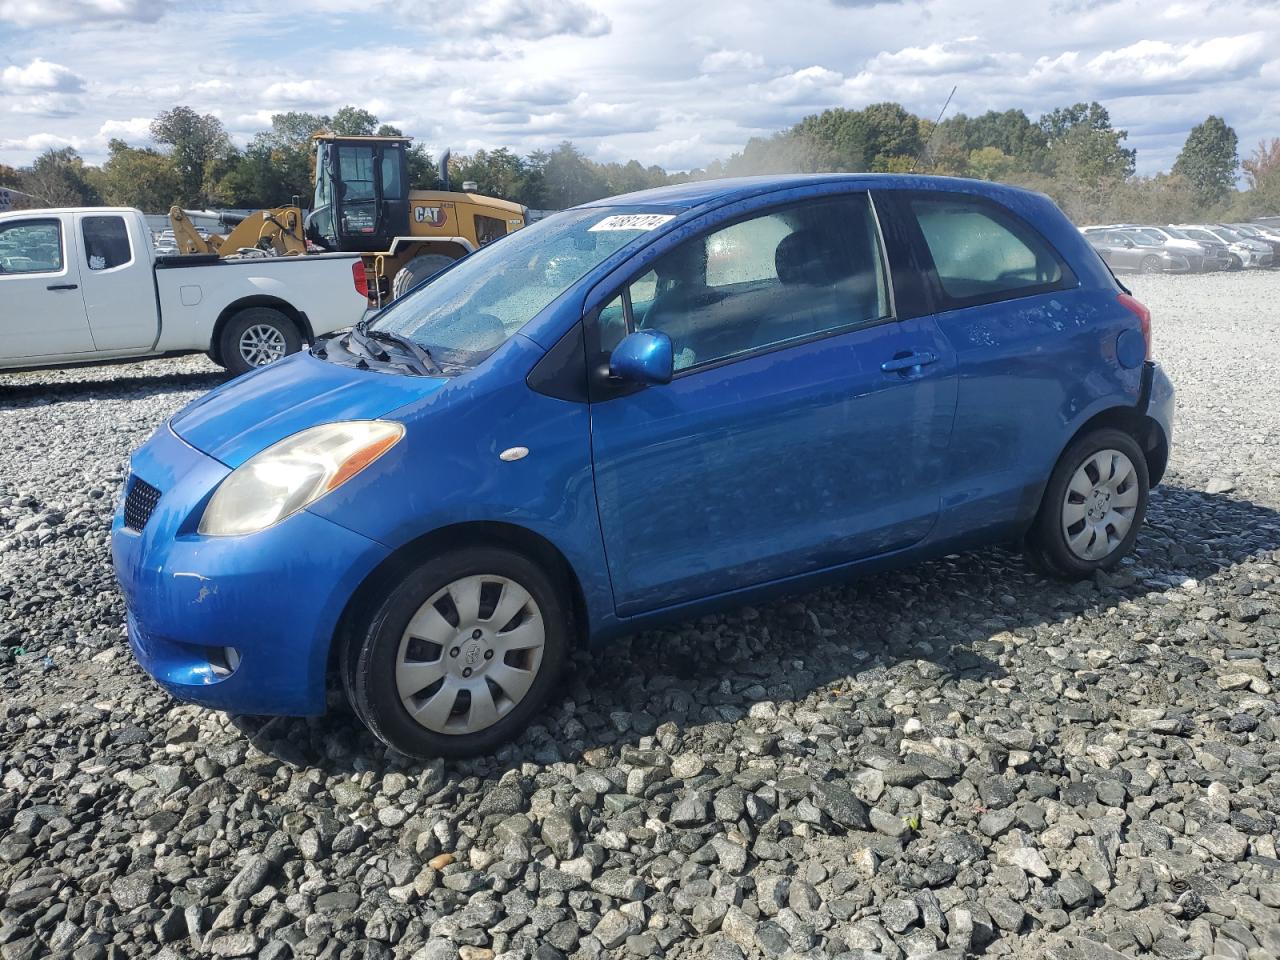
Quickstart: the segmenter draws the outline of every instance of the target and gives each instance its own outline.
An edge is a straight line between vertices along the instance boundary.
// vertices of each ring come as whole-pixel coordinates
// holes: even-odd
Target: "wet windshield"
[[[443,362],[470,365],[484,359],[537,314],[609,256],[671,218],[666,215],[619,213],[618,208],[590,208],[565,211],[525,228],[479,250],[379,314],[370,324],[370,330],[392,333],[409,338]]]

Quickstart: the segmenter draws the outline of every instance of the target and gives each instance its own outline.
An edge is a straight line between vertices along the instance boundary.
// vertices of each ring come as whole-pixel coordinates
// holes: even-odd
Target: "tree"
[[[1206,120],[1192,129],[1173,166],[1173,173],[1185,177],[1190,183],[1197,199],[1204,206],[1220,204],[1230,193],[1234,186],[1239,161],[1237,152],[1238,138],[1234,130],[1219,117],[1210,115]]]
[[[541,172],[545,188],[545,202],[549,208],[562,209],[606,196],[608,191],[605,179],[601,174],[570,141],[564,141],[548,153]]]
[[[181,200],[183,191],[181,178],[168,157],[153,149],[131,147],[121,139],[111,139],[108,145],[109,155],[101,170],[101,192],[106,204],[136,207],[148,213],[162,213]]]
[[[1113,129],[1107,110],[1095,101],[1056,109],[1040,117],[1039,126],[1045,137],[1049,153],[1049,168],[1061,178],[1063,174],[1085,178],[1090,186],[1096,186],[1100,181],[1122,179],[1133,174],[1137,151],[1123,146],[1128,131]]]
[[[1242,217],[1280,214],[1280,138],[1274,138],[1269,141],[1260,141],[1250,157],[1244,161],[1243,167],[1251,189],[1238,197],[1235,207],[1239,208],[1237,214]]]
[[[210,176],[217,161],[225,159],[231,152],[231,144],[221,121],[211,114],[200,115],[187,106],[179,106],[161,113],[151,124],[150,131],[154,140],[171,148],[171,156],[182,185],[184,203],[202,205],[207,204],[213,191]]]
[[[967,160],[967,175],[979,179],[994,181],[1003,181],[1008,179],[1016,165],[1015,159],[994,146],[986,146],[970,151]]]
[[[335,113],[329,124],[329,128],[333,133],[343,136],[364,136],[373,135],[375,130],[378,126],[378,120],[376,116],[367,110],[352,106],[345,106]]]
[[[20,172],[20,182],[18,188],[39,199],[43,205],[57,207],[88,206],[102,204],[101,196],[92,182],[90,170],[76,150],[70,147],[58,149],[48,149],[37,158],[30,167]]]

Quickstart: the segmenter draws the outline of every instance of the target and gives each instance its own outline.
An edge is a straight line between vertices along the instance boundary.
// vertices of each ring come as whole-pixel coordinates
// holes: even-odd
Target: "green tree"
[[[200,115],[187,106],[177,106],[158,115],[151,125],[151,135],[156,142],[169,146],[173,164],[181,181],[184,204],[207,204],[213,192],[211,175],[217,162],[226,158],[231,152],[231,144],[221,121],[211,114]]]
[[[1016,168],[1016,160],[995,146],[985,146],[970,151],[967,160],[966,175],[979,179],[994,181],[1006,181]]]
[[[30,167],[20,171],[20,181],[16,187],[39,199],[42,204],[55,207],[89,206],[102,204],[102,198],[92,181],[91,168],[87,167],[77,151],[69,146],[61,149],[48,149],[37,158]]]
[[[351,106],[344,106],[334,114],[328,128],[334,133],[343,136],[364,136],[373,135],[375,130],[378,126],[378,119],[374,114],[362,108]]]
[[[1237,197],[1233,210],[1233,215],[1243,217],[1267,215],[1280,215],[1280,138],[1260,141],[1250,157],[1242,163],[1250,189]]]
[[[608,192],[606,180],[596,167],[569,141],[564,141],[546,155],[546,160],[541,171],[546,206],[555,209],[562,209],[606,196]]]
[[[1134,172],[1137,151],[1123,146],[1128,131],[1113,129],[1107,109],[1095,101],[1056,109],[1042,116],[1038,124],[1045,137],[1049,153],[1049,167],[1060,176],[1064,172],[1057,168],[1064,165],[1068,174],[1087,178],[1091,183],[1128,177]]]
[[[1190,183],[1200,204],[1207,206],[1219,204],[1227,198],[1234,187],[1236,171],[1239,166],[1237,133],[1221,118],[1211,114],[1205,121],[1192,128],[1175,162],[1172,172],[1186,178]]]
[[[153,149],[130,147],[124,140],[112,139],[108,145],[108,158],[101,168],[101,192],[106,204],[136,207],[148,213],[163,213],[182,199],[183,189],[181,178],[168,157]]]

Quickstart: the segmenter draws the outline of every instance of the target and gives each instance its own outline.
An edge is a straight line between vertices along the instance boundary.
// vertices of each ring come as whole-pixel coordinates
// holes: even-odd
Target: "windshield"
[[[672,218],[668,215],[619,213],[619,208],[597,207],[565,211],[531,225],[473,253],[388,308],[373,320],[369,327],[408,337],[442,361],[459,364],[477,364],[606,258]]]
[[[1173,238],[1185,240],[1191,239],[1187,234],[1174,228],[1170,227],[1171,228],[1165,228],[1164,232]]]

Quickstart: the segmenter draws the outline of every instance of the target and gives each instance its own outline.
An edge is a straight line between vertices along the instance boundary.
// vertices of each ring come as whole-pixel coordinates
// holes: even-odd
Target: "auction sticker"
[[[650,231],[674,219],[674,215],[650,214],[633,214],[629,215],[610,215],[589,228],[589,232],[612,231]]]

